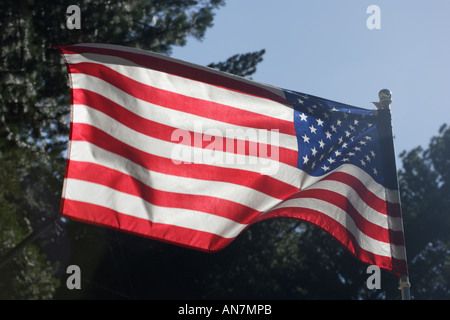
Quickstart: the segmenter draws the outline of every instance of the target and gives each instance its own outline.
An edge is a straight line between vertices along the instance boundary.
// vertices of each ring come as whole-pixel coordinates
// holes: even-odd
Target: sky
[[[319,0],[311,1],[289,0],[227,0],[226,5],[215,12],[214,24],[200,41],[191,37],[185,46],[173,48],[172,57],[202,65],[225,60],[235,54],[266,50],[263,60],[257,67],[257,72],[251,76],[253,80],[367,109],[376,109],[372,102],[378,102],[378,92],[385,88],[392,91],[392,101],[391,107],[394,142],[397,159],[397,167],[402,167],[398,155],[404,150],[409,151],[418,146],[427,147],[432,137],[437,135],[441,124],[450,124],[450,0]],[[371,4],[379,7],[379,20],[373,11],[366,12]],[[380,29],[368,29],[367,20],[372,24],[378,22]]]

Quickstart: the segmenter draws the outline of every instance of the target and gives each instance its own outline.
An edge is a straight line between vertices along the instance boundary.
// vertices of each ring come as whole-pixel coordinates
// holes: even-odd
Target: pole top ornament
[[[379,102],[373,102],[374,105],[379,109],[389,109],[392,102],[392,94],[390,90],[388,89],[383,89],[381,90],[380,90],[378,95],[379,99]]]

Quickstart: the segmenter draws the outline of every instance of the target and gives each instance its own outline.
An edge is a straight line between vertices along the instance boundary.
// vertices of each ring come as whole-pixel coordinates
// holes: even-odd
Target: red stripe
[[[266,175],[240,169],[219,167],[210,165],[198,164],[193,163],[189,164],[181,163],[177,165],[170,159],[150,154],[130,146],[114,138],[97,128],[86,124],[78,123],[73,123],[73,129],[72,140],[77,140],[90,142],[101,148],[119,155],[149,170],[161,173],[198,179],[227,182],[249,187],[279,199],[285,199],[299,190],[298,188]]]
[[[206,148],[213,143],[214,150],[232,152],[238,154],[251,155],[258,156],[262,158],[274,158],[274,153],[279,155],[274,160],[296,167],[297,163],[297,152],[293,150],[282,147],[236,139],[226,138],[222,138],[221,148],[215,139],[217,138],[210,135],[195,133],[191,131],[183,130],[183,133],[190,135],[190,144],[186,141],[176,141],[172,140],[172,136],[176,128],[166,125],[141,117],[118,104],[101,95],[91,91],[83,89],[74,89],[73,94],[74,98],[72,103],[77,104],[85,105],[102,112],[113,118],[124,125],[138,132],[164,141],[173,142],[194,146],[194,141],[196,147]],[[244,146],[243,150],[239,149],[240,144]],[[260,152],[265,149],[267,152]],[[231,151],[230,145],[233,147]],[[256,150],[256,153],[251,151]]]
[[[381,213],[386,214],[389,212],[389,215],[393,217],[401,217],[398,212],[400,205],[397,203],[390,203],[382,199],[377,196],[372,192],[366,188],[364,184],[357,178],[347,173],[341,172],[333,172],[333,173],[323,178],[323,180],[332,180],[344,183],[353,188],[357,193],[359,197],[365,201],[368,206]],[[391,208],[391,212],[387,211],[387,206]]]
[[[307,189],[299,192],[295,195],[291,196],[290,199],[304,198],[302,199],[310,198],[325,201],[336,206],[348,214],[353,220],[357,228],[362,232],[368,236],[379,241],[399,245],[403,245],[403,234],[402,232],[386,229],[365,219],[351,203],[348,198],[338,193],[329,190],[321,189]]]
[[[260,220],[260,221],[271,218],[283,217],[299,219],[310,223],[322,229],[332,235],[337,240],[357,258],[366,263],[379,266],[379,267],[390,271],[399,276],[407,273],[407,268],[406,261],[375,254],[361,248],[357,242],[355,237],[344,227],[331,218],[319,211],[303,208],[288,207],[276,209],[265,214]]]
[[[108,208],[100,206],[72,200],[68,199],[64,199],[64,205],[62,209],[62,214],[66,217],[80,221],[111,228],[166,242],[199,250],[213,252],[220,251],[231,243],[235,238],[229,239],[210,233],[169,225],[156,223],[143,219],[123,214]],[[288,208],[280,208],[267,213],[262,220],[271,218],[284,217],[299,219],[310,223],[322,229],[330,234],[344,246],[353,255],[360,260],[371,265],[376,265],[391,272],[399,276],[408,274],[407,269],[406,261],[377,255],[367,251],[361,248],[352,234],[346,229],[332,219],[320,212],[310,209]]]
[[[112,85],[137,98],[170,109],[186,112],[203,117],[244,127],[249,127],[268,130],[277,129],[282,133],[295,136],[296,135],[293,121],[282,120],[245,110],[218,103],[178,94],[170,91],[157,88],[141,83],[123,75],[105,66],[93,63],[86,63],[70,64],[69,67],[71,73],[80,73],[96,77],[106,81]]]
[[[143,67],[171,74],[190,79],[210,84],[216,86],[243,93],[272,100],[284,104],[289,105],[287,101],[282,97],[268,90],[251,84],[247,82],[231,78],[209,71],[198,68],[193,66],[189,66],[178,62],[147,55],[140,54],[136,53],[104,48],[97,48],[81,46],[60,46],[59,48],[64,54],[85,53],[93,53],[119,57],[125,59]]]
[[[179,208],[203,212],[227,218],[242,224],[250,223],[252,219],[260,215],[261,212],[241,204],[228,200],[210,196],[195,195],[164,191],[152,188],[133,177],[118,171],[96,164],[71,160],[71,170],[67,177],[91,182],[103,185],[125,193],[137,196],[157,206]]]
[[[105,207],[100,206],[68,199],[64,199],[64,205],[62,211],[63,216],[76,220],[114,229],[158,240],[199,250],[214,252],[222,249],[232,242],[234,238],[228,239],[211,233],[189,229],[181,227],[152,222],[148,220],[127,215]]]

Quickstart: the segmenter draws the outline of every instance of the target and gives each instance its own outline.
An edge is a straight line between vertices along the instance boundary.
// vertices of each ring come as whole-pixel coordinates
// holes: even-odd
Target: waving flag
[[[223,249],[248,227],[261,220],[277,217],[302,219],[327,231],[360,260],[387,269],[398,275],[407,274],[403,227],[396,178],[388,174],[383,163],[391,161],[385,153],[381,116],[386,110],[375,111],[362,109],[306,94],[270,86],[154,53],[121,46],[101,44],[78,44],[59,47],[65,59],[70,77],[71,103],[71,128],[61,207],[62,214],[66,217],[200,250],[215,251]]]

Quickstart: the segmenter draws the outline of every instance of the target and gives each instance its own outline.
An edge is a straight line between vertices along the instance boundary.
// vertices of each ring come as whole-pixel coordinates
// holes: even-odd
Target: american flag
[[[386,160],[380,129],[380,118],[377,112],[347,105],[311,95],[271,86],[143,50],[107,44],[77,44],[58,47],[63,55],[69,73],[71,96],[71,127],[61,207],[62,214],[66,217],[200,250],[215,251],[223,249],[247,228],[258,221],[278,217],[301,219],[321,228],[329,233],[361,261],[378,266],[399,275],[407,274],[407,268],[400,203],[396,179],[387,175],[383,164]]]

